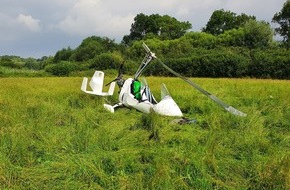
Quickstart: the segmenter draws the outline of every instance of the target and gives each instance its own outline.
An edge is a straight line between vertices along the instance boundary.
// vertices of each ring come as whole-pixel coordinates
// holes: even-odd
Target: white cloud
[[[79,35],[83,36],[94,35],[106,36],[112,38],[128,33],[130,26],[133,21],[134,16],[130,14],[125,15],[121,15],[112,11],[103,1],[99,0],[79,0],[72,8],[69,13],[64,20],[60,21],[56,27],[67,33],[74,35]]]
[[[78,0],[70,10],[67,16],[56,25],[55,27],[71,35],[76,35],[87,36],[92,35],[105,36],[119,40],[125,35],[130,33],[131,24],[134,22],[134,18],[138,13],[151,14],[159,14],[163,15],[166,14],[182,20],[192,22],[188,19],[194,15],[198,15],[194,12],[199,12],[203,9],[213,9],[221,0],[203,0],[202,2],[195,0],[185,0],[181,2],[178,0],[162,0],[158,1],[154,0],[141,1],[129,0],[118,1],[108,0]]]
[[[17,18],[17,21],[31,31],[32,31],[36,32],[41,30],[40,24],[40,20],[32,18],[33,17],[29,15],[19,14]]]
[[[232,0],[227,2],[226,7],[227,9],[238,14],[243,13],[250,15],[257,16],[255,17],[259,20],[265,20],[269,22],[271,22],[271,20],[275,13],[280,11],[282,8],[283,4],[286,0],[266,0],[260,1],[246,0],[240,1],[236,0]]]
[[[1,33],[0,38],[0,44],[8,41],[13,39],[14,37],[15,29],[14,24],[15,26],[15,21],[10,17],[5,14],[1,13],[0,14],[0,24],[1,22],[0,29]]]

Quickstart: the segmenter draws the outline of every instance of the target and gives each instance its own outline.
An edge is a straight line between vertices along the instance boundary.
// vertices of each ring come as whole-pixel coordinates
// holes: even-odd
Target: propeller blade
[[[118,73],[118,77],[123,73],[123,69],[124,63],[122,63],[119,68]]]
[[[111,83],[119,80],[122,79],[122,76],[124,63],[122,63],[119,68],[118,72],[118,76],[113,80],[105,85],[106,86],[110,85]]]

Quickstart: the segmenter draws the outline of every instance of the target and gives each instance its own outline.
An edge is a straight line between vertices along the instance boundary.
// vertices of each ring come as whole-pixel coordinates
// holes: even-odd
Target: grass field
[[[120,109],[113,114],[104,110],[103,103],[117,103],[117,93],[107,99],[82,93],[79,88],[83,79],[78,77],[58,78],[0,78],[0,189],[167,189],[290,189],[290,81],[242,79],[192,79],[198,84],[232,106],[248,114],[248,117],[238,117],[230,114],[187,84],[176,78],[162,78],[148,77],[147,80],[158,101],[161,81],[165,83],[186,117],[192,119],[196,119],[196,123],[180,125],[171,122],[176,118],[160,116],[153,113],[146,115],[134,110]],[[113,78],[107,78],[105,82],[109,81]]]

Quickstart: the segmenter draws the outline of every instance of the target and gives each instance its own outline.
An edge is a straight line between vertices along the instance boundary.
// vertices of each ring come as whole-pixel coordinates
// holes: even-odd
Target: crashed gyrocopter
[[[105,109],[109,110],[110,112],[114,113],[115,109],[124,106],[130,108],[134,108],[144,113],[150,113],[152,110],[157,113],[161,115],[170,116],[176,116],[181,117],[183,115],[180,109],[169,93],[164,83],[161,86],[161,101],[157,102],[150,90],[150,89],[145,79],[141,82],[137,79],[142,73],[149,63],[154,59],[158,61],[163,67],[176,76],[180,78],[192,86],[231,113],[235,115],[242,116],[246,116],[246,114],[223,102],[215,96],[203,89],[195,83],[187,78],[184,77],[170,68],[166,65],[159,59],[156,56],[148,47],[144,42],[143,46],[146,52],[146,54],[133,78],[124,79],[122,74],[123,64],[121,65],[119,69],[117,78],[105,85],[107,86],[110,85],[108,92],[102,92],[103,88],[104,74],[102,71],[95,71],[95,72],[89,84],[92,90],[93,91],[88,91],[87,88],[88,78],[84,77],[81,88],[85,93],[92,94],[100,96],[109,96],[113,95],[116,82],[120,89],[119,94],[119,103],[114,105],[104,104]]]

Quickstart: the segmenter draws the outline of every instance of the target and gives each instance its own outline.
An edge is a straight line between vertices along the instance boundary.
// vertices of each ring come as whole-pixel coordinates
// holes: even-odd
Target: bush
[[[242,48],[227,48],[211,49],[211,50],[196,48],[190,57],[174,58],[168,60],[168,66],[174,70],[182,75],[189,77],[195,76],[196,77],[240,77],[247,76],[248,65],[250,61],[250,57],[249,53],[246,49]]]
[[[202,32],[190,32],[181,37],[180,40],[182,42],[188,42],[194,47],[201,47],[207,49],[211,49],[216,47],[218,42],[217,37],[211,34]]]
[[[14,61],[13,58],[5,57],[1,57],[0,60],[0,66],[8,67],[11,68],[20,69],[24,66],[22,64]]]
[[[257,49],[252,51],[251,53],[252,61],[250,65],[249,66],[249,76],[253,77],[262,78],[268,78],[285,79],[289,79],[290,77],[290,52],[289,50],[278,48],[280,49],[272,50],[263,50]]]
[[[91,69],[100,70],[112,69],[116,69],[118,70],[120,66],[123,62],[123,58],[118,52],[115,52],[111,53],[103,53],[99,55],[98,55],[93,59],[92,60],[90,66]]]
[[[43,63],[32,58],[27,58],[29,59],[26,59],[24,66],[25,67],[32,70],[42,70],[44,67],[44,63]]]
[[[62,62],[61,62],[57,64],[52,64],[48,65],[45,67],[45,71],[52,74],[52,75],[59,76],[67,76],[73,71],[79,70],[80,67],[75,63],[72,63],[64,61]]]

